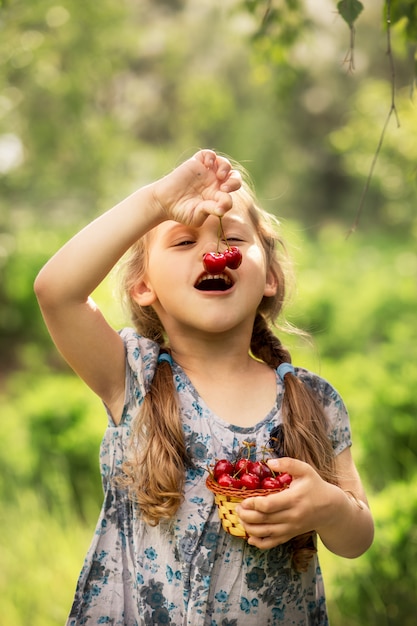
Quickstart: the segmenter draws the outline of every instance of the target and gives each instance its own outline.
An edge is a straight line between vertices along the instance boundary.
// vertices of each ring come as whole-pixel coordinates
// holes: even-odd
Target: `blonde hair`
[[[124,462],[119,483],[128,489],[131,498],[138,503],[143,518],[149,525],[156,525],[163,519],[171,519],[182,502],[186,468],[192,464],[185,442],[177,396],[169,363],[162,361],[158,365],[149,391],[144,398],[140,413],[133,426],[130,458]],[[258,307],[253,329],[250,348],[254,357],[263,361],[275,369],[283,362],[291,362],[291,357],[273,330],[282,311],[286,298],[286,279],[284,269],[287,254],[277,229],[277,220],[258,206],[248,185],[244,184],[241,189],[233,193],[234,204],[246,210],[252,222],[265,254],[267,268],[276,278],[278,287],[276,295],[268,297],[264,296]],[[282,440],[281,452],[286,455],[310,463],[327,482],[336,482],[333,450],[328,435],[328,427],[323,408],[308,386],[292,373],[285,375],[285,389],[282,406]],[[144,276],[147,266],[148,234],[133,245],[125,265],[122,288],[127,298],[133,322],[138,333],[158,343],[162,350],[169,350],[166,335],[158,316],[152,307],[140,307],[131,295],[135,286]],[[296,569],[305,569],[315,548],[312,544],[312,533],[292,539],[293,555],[293,564]]]

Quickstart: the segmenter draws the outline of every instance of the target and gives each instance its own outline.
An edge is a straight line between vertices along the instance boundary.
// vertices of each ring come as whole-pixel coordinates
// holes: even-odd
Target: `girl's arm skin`
[[[45,322],[56,346],[68,363],[76,372],[106,403],[116,423],[120,420],[124,396],[125,360],[124,346],[118,334],[107,323],[90,296],[126,251],[145,233],[165,220],[173,220],[197,226],[201,225],[209,214],[222,215],[232,207],[232,199],[229,192],[240,188],[241,178],[228,161],[209,150],[202,150],[163,178],[137,191],[87,226],[59,250],[42,269],[37,276],[34,287]]]
[[[317,531],[324,545],[335,554],[349,558],[358,557],[370,547],[373,539],[373,522],[362,484],[352,458],[349,447],[336,457],[336,471],[339,478],[340,487],[324,481],[312,467],[304,462],[289,458],[272,459],[268,463],[274,472],[287,472],[293,476],[293,480],[289,488],[282,492],[260,497],[247,498],[238,506],[238,515],[250,537],[248,542],[262,549],[268,549],[283,543],[300,534],[313,530]]]

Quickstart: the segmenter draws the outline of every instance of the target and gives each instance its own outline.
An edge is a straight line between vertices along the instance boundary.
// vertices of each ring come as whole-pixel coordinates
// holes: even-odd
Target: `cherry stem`
[[[223,238],[226,244],[227,248],[227,250],[230,250],[230,246],[227,239],[223,228],[222,218],[223,217],[219,216],[219,222],[218,237],[217,248],[217,252],[219,252],[220,240],[222,238]]]
[[[243,441],[243,445],[246,447],[247,459],[248,460],[250,460],[251,452],[251,448],[253,448],[257,445],[253,442]]]

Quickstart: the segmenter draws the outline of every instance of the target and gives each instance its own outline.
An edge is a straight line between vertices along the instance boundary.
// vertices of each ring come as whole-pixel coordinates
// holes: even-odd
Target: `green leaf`
[[[341,16],[347,23],[351,28],[354,23],[364,8],[362,3],[358,0],[341,0],[337,5],[338,11]]]

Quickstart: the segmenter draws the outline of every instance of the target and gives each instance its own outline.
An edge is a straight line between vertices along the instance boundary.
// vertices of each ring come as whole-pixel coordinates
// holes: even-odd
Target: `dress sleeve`
[[[127,414],[133,415],[142,402],[144,397],[148,391],[155,372],[156,365],[159,352],[159,345],[152,341],[139,335],[133,328],[124,328],[119,333],[125,346],[126,358],[126,369],[125,392],[124,408],[122,421]]]
[[[347,409],[340,395],[334,387],[326,380],[301,368],[297,368],[298,370],[297,374],[303,382],[309,386],[318,395],[323,407],[328,420],[329,428],[329,437],[332,443],[335,456],[339,454],[346,448],[352,445],[350,421]]]

